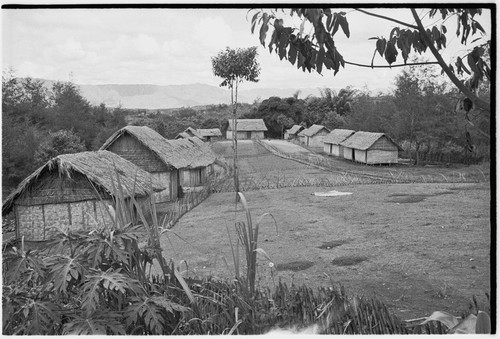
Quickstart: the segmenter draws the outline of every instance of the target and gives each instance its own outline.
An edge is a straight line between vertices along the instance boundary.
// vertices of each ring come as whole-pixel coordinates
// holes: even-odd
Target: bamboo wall
[[[205,138],[207,142],[214,142],[219,141],[224,139],[220,136],[206,136]]]
[[[202,186],[207,183],[208,178],[213,172],[213,164],[206,167],[202,167],[194,169],[189,169],[181,170],[181,176],[180,174],[181,182],[182,187],[197,187]]]
[[[352,151],[353,149],[349,147],[343,147],[343,156],[344,158],[349,160],[353,160],[352,153]]]
[[[170,192],[171,201],[173,201],[177,200],[178,196],[180,181],[180,173],[179,169],[174,171],[170,172],[170,183],[171,183],[169,188]]]
[[[341,156],[340,151],[340,146],[338,144],[336,145],[331,144],[331,154],[335,156]]]
[[[397,150],[393,151],[379,150],[373,150],[369,149],[367,153],[366,163],[371,164],[390,164],[397,163],[398,161],[398,152]]]
[[[331,148],[332,144],[324,143],[323,146],[323,152],[327,154],[331,154]]]
[[[171,172],[159,172],[151,173],[152,176],[160,182],[165,185],[166,188],[162,191],[153,193],[155,203],[161,203],[175,200],[176,196],[172,196],[171,190],[172,182],[172,173],[176,173],[177,171],[178,170]]]
[[[244,131],[239,131],[238,130],[237,135],[238,140],[262,139],[264,139],[264,131],[248,131],[250,132]],[[226,139],[232,140],[233,138],[233,131],[229,130],[227,130],[226,135]]]
[[[17,226],[16,231],[18,237],[24,236],[26,240],[33,240],[37,241],[50,239],[56,233],[58,228],[62,230],[91,230],[104,223],[108,224],[112,222],[108,213],[108,204],[112,204],[112,200],[71,202],[64,203],[25,206],[16,204],[14,208]]]
[[[311,137],[306,137],[307,146],[312,147],[323,147],[323,140],[325,136],[329,134],[329,132],[323,130]]]
[[[373,150],[377,150],[394,151],[398,152],[398,147],[387,138],[384,136],[380,138],[368,149]]]
[[[107,150],[117,154],[133,163],[142,169],[150,173],[157,172],[167,172],[169,169],[149,148],[143,145],[136,139],[128,134],[124,134],[115,141]]]
[[[340,150],[341,146],[337,144],[324,143],[324,152],[338,157],[338,156],[342,156],[340,152]]]
[[[354,161],[364,163],[366,163],[366,154],[367,152],[363,150],[354,149]]]

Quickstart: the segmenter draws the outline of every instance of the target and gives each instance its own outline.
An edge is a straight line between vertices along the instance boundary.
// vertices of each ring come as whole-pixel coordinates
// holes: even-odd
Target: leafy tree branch
[[[290,17],[298,16],[301,21],[300,28],[287,26],[279,11],[268,11],[258,10],[251,19],[251,32],[258,31],[260,43],[279,56],[281,60],[285,59],[300,69],[310,71],[314,70],[320,74],[325,70],[333,70],[335,76],[347,64],[360,67],[383,68],[385,66],[373,66],[374,60],[377,53],[387,61],[389,67],[399,67],[416,65],[407,62],[411,53],[422,54],[429,48],[436,60],[420,65],[438,64],[456,87],[478,107],[488,112],[490,111],[489,103],[475,94],[480,82],[485,78],[490,81],[490,63],[486,56],[490,54],[490,41],[472,48],[470,44],[484,38],[486,33],[484,29],[474,17],[482,14],[482,8],[469,7],[465,8],[449,8],[431,9],[426,15],[431,19],[440,13],[441,18],[425,29],[415,10],[411,9],[413,17],[418,24],[412,25],[393,18],[372,13],[356,8],[359,12],[397,23],[405,28],[394,27],[387,38],[378,36],[368,39],[376,41],[371,64],[367,65],[348,61],[339,52],[335,43],[335,34],[341,30],[348,39],[351,33],[346,12],[333,12],[328,8],[294,8],[288,13]],[[457,57],[455,62],[456,72],[451,64],[447,65],[438,52],[446,48],[448,30],[444,24],[451,17],[457,17],[456,34],[462,45],[470,47],[466,57]],[[470,77],[464,83],[456,77],[466,72]],[[305,23],[312,25],[313,34],[305,34]],[[394,64],[400,54],[405,64]],[[468,39],[477,33],[482,35],[469,42]],[[283,17],[287,15],[283,10]]]
[[[476,105],[485,111],[490,112],[490,103],[482,100],[476,95],[459,80],[445,62],[433,44],[430,38],[426,33],[421,21],[416,12],[414,8],[411,9],[412,14],[417,24],[420,33],[435,58],[443,70],[457,88],[465,95]]]
[[[358,8],[353,8],[357,11],[365,14],[368,15],[383,19],[393,22],[397,23],[404,26],[415,29],[418,29],[418,26],[417,26],[400,21],[393,18],[369,12]]]

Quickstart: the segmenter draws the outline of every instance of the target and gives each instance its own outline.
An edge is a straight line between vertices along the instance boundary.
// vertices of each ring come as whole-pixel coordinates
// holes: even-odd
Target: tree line
[[[457,108],[457,103],[462,103],[460,93],[443,78],[433,66],[413,66],[405,69],[396,77],[393,90],[388,93],[373,94],[367,90],[356,90],[350,87],[343,88],[337,92],[327,88],[321,90],[321,97],[310,96],[300,99],[300,92],[289,98],[271,97],[263,101],[249,113],[243,114],[243,118],[262,118],[269,130],[267,136],[271,138],[281,138],[284,130],[296,124],[308,127],[314,124],[323,125],[331,130],[338,128],[386,133],[404,148],[404,156],[413,159],[414,163],[419,164],[423,161],[438,162],[455,162],[472,163],[490,159],[490,117],[488,112],[482,112],[480,108],[470,111]],[[478,96],[490,99],[489,81],[482,83],[478,90]]]
[[[7,70],[2,73],[2,166],[3,194],[15,186],[38,167],[53,157],[61,154],[92,150],[97,150],[114,131],[126,125],[125,117],[127,112],[120,108],[110,109],[103,104],[95,106],[90,104],[80,93],[79,87],[70,82],[56,82],[47,87],[42,80],[27,78],[16,78],[13,70]]]
[[[444,81],[432,66],[405,68],[395,79],[394,90],[388,93],[373,94],[367,90],[359,90],[348,87],[335,91],[328,88],[320,89],[321,96],[300,97],[300,90],[289,98],[272,97],[250,103],[238,103],[238,118],[262,118],[268,128],[267,138],[282,138],[285,129],[297,124],[309,127],[314,124],[320,124],[330,129],[341,128],[386,133],[401,145],[404,150],[403,156],[410,157],[418,164],[422,161],[461,162],[471,163],[490,159],[490,114],[479,109],[469,111],[457,110],[456,105],[461,97],[459,92]],[[29,78],[20,79],[5,71],[2,78],[2,177],[4,190],[14,187],[38,167],[51,158],[60,154],[91,150],[97,150],[112,133],[128,123],[149,126],[168,139],[172,139],[188,127],[199,128],[218,128],[222,131],[234,112],[231,105],[222,104],[199,107],[186,107],[165,111],[128,110],[121,108],[109,108],[104,105],[91,105],[80,93],[78,86],[70,82],[56,82],[48,89],[42,81]],[[479,86],[478,95],[486,99],[490,97],[490,83],[486,81]]]

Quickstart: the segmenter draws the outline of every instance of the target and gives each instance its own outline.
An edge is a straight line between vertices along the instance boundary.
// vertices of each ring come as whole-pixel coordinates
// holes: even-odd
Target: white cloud
[[[212,49],[218,49],[223,48],[231,43],[232,39],[232,31],[231,27],[227,24],[223,18],[219,16],[213,17],[208,16],[204,18],[196,24],[193,37],[200,43],[202,47]]]
[[[52,50],[53,57],[57,54],[65,61],[81,60],[81,59],[85,58],[86,54],[80,42],[76,41],[72,38],[69,38],[64,44],[60,44],[55,46]]]
[[[227,46],[233,48],[259,46],[258,60],[262,69],[259,83],[246,83],[244,88],[269,87],[344,87],[348,85],[376,87],[391,86],[394,76],[400,69],[383,71],[347,66],[334,77],[332,72],[325,72],[324,77],[314,73],[303,72],[260,45],[257,34],[250,34],[250,22],[246,21],[247,9],[97,9],[57,10],[21,9],[23,10],[2,10],[2,51],[3,69],[12,65],[20,76],[43,77],[58,80],[67,80],[69,72],[73,72],[75,81],[90,83],[131,83],[176,84],[200,82],[216,85],[221,81],[212,74],[210,59]],[[367,38],[377,35],[387,35],[395,24],[354,11],[347,11],[351,34],[348,40],[340,30],[336,36],[336,45],[346,60],[362,63],[370,63],[375,44]],[[403,9],[394,16],[403,21],[408,21],[408,9]],[[451,21],[448,27],[450,42],[454,37]],[[388,9],[371,9],[380,14],[388,13]],[[491,24],[486,23],[480,22],[487,31],[491,31]],[[378,56],[376,62],[385,65],[384,59]]]
[[[36,78],[43,78],[52,79],[51,77],[55,70],[57,69],[53,66],[47,65],[43,65],[29,61],[25,61],[18,65],[16,69],[16,74],[18,75]]]
[[[162,51],[168,55],[173,56],[180,57],[186,54],[189,50],[190,44],[185,42],[183,42],[177,39],[166,41],[165,41],[162,46]]]

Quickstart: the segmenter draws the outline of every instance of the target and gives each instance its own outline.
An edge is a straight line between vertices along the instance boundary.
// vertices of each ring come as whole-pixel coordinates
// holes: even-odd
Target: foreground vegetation
[[[139,205],[134,201],[126,202],[118,191],[114,223],[91,231],[67,232],[63,230],[50,242],[34,244],[18,240],[3,246],[3,334],[12,335],[110,334],[133,335],[160,334],[164,335],[221,334],[260,334],[281,328],[328,334],[378,334],[439,333],[467,331],[488,331],[489,318],[476,308],[473,316],[463,316],[467,323],[444,313],[413,323],[407,323],[390,314],[385,305],[377,299],[349,295],[345,288],[334,284],[316,289],[304,286],[288,286],[280,281],[273,290],[255,285],[257,254],[266,254],[258,247],[259,221],[254,223],[244,197],[240,194],[247,220],[236,224],[240,239],[232,243],[235,277],[232,281],[216,281],[209,278],[195,279],[184,279],[179,267],[165,261],[159,241],[161,226],[155,215],[148,217],[139,212],[139,221],[133,221],[131,210]],[[239,274],[239,254],[240,243],[245,249],[244,267],[247,274]],[[160,274],[151,273],[154,263],[162,268]],[[148,240],[145,246],[140,244],[144,237]]]
[[[3,335],[49,335],[128,334],[135,335],[158,334],[168,335],[213,334],[261,334],[277,328],[304,328],[310,326],[315,333],[336,334],[446,333],[447,329],[435,322],[409,327],[388,312],[386,307],[377,300],[349,296],[343,287],[321,288],[315,291],[305,286],[294,286],[288,287],[280,282],[274,291],[256,290],[252,297],[238,283],[208,280],[178,280],[175,267],[171,264],[168,269],[172,274],[161,276],[151,276],[147,274],[154,256],[149,249],[140,249],[136,244],[142,226],[129,226],[119,230],[102,230],[97,232],[61,234],[51,243],[29,251],[22,243],[19,248],[13,247],[4,252],[3,321]]]

